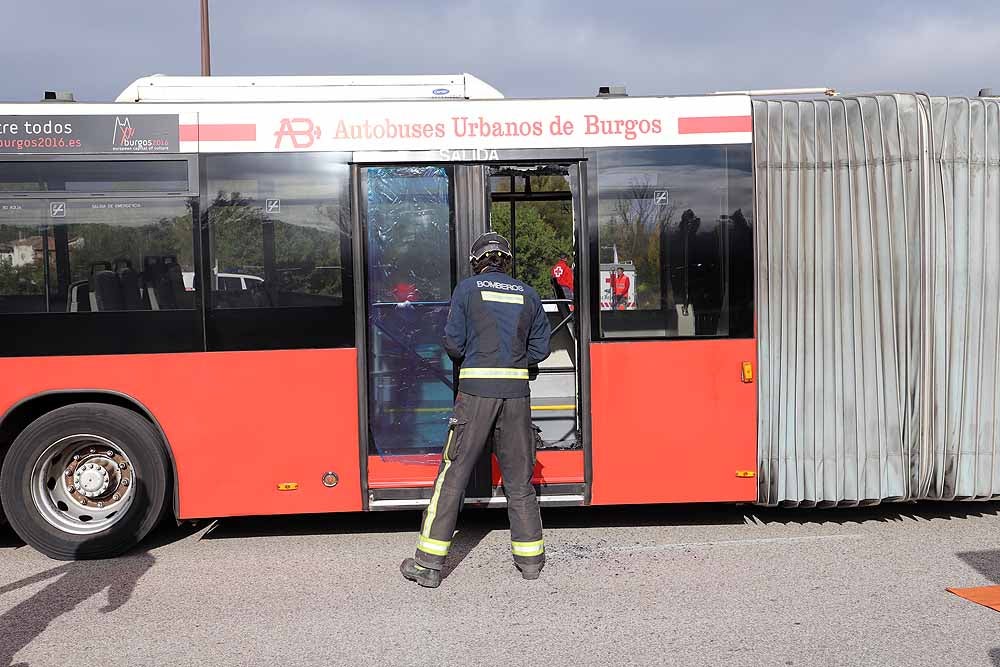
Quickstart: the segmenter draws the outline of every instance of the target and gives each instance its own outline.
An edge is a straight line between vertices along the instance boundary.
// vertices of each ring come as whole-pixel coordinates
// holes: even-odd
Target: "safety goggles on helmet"
[[[512,257],[512,255],[509,242],[501,235],[495,232],[489,232],[479,237],[473,244],[470,250],[469,262],[478,262],[491,253],[496,253],[508,257]]]

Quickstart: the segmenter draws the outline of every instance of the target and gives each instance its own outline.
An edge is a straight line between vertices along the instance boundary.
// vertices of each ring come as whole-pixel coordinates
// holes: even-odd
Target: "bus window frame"
[[[570,162],[580,162],[586,159],[584,148],[564,148],[498,149],[453,149],[443,148],[438,150],[394,151],[362,151],[354,152],[352,162],[364,166],[387,166],[414,163],[431,166],[460,164],[488,166],[492,164],[504,164],[519,163],[532,164]]]
[[[130,154],[126,155],[106,154],[32,154],[3,156],[4,162],[119,162],[182,161],[187,162],[188,184],[187,190],[174,192],[158,191],[97,191],[93,192],[55,191],[0,191],[0,199],[28,201],[79,200],[113,200],[136,199],[175,200],[188,202],[192,207],[192,251],[197,259],[201,251],[198,223],[200,216],[199,157],[197,153],[186,152],[166,154]],[[191,340],[191,345],[168,350],[172,343],[162,341],[148,349],[142,346],[138,349],[98,349],[85,344],[78,349],[72,346],[60,347],[57,352],[47,349],[12,355],[0,353],[0,358],[55,356],[103,356],[135,353],[150,354],[169,354],[205,351],[203,302],[199,284],[194,299],[194,308],[190,310],[167,311],[174,317],[189,313],[195,317],[197,331]],[[50,311],[47,306],[45,313],[4,313],[4,318],[22,318],[42,315],[53,323],[67,315],[61,311]],[[110,317],[123,321],[138,311],[115,311]]]
[[[597,296],[601,281],[600,274],[600,221],[595,217],[599,214],[600,198],[600,153],[608,149],[625,150],[632,148],[646,149],[655,148],[670,149],[675,148],[724,147],[749,145],[736,142],[719,144],[666,144],[659,146],[613,146],[589,148],[585,150],[590,166],[587,177],[588,206],[594,217],[589,221],[587,237],[589,266],[586,274],[588,281],[587,290]],[[749,332],[738,334],[731,333],[714,335],[672,336],[625,335],[617,336],[608,336],[603,333],[601,321],[600,298],[593,298],[588,310],[590,340],[595,343],[638,342],[673,342],[696,341],[756,340],[756,326]],[[756,296],[752,294],[752,320],[756,322]],[[756,256],[751,252],[750,262],[752,267],[756,266]],[[751,213],[756,203],[751,194]],[[753,170],[752,149],[750,161]]]
[[[40,154],[8,155],[2,156],[1,162],[120,162],[183,161],[187,163],[187,189],[183,191],[153,191],[149,190],[129,191],[32,191],[22,190],[0,191],[0,198],[23,199],[76,199],[99,198],[115,199],[136,198],[197,198],[200,192],[199,175],[199,155],[195,153],[180,153],[158,154],[129,154],[125,155],[109,154]]]
[[[577,309],[575,313],[577,332],[577,382],[584,465],[583,504],[590,505],[593,483],[590,346],[599,340],[591,336],[596,325],[590,312],[600,300],[591,300],[591,243],[597,250],[597,227],[588,218],[589,212],[597,210],[596,170],[588,161],[596,154],[584,148],[556,149],[534,148],[498,150],[492,159],[442,160],[440,151],[396,151],[354,152],[350,164],[351,169],[352,243],[356,274],[354,282],[355,308],[355,336],[358,363],[359,453],[363,510],[382,509],[371,505],[376,499],[368,485],[368,457],[372,455],[369,435],[368,382],[367,356],[368,342],[366,215],[362,210],[367,190],[364,180],[367,168],[414,165],[480,167],[483,199],[476,212],[482,217],[474,217],[469,207],[475,204],[458,191],[461,169],[455,171],[451,251],[460,253],[456,265],[456,283],[471,274],[467,264],[461,260],[462,241],[470,242],[480,233],[487,231],[489,220],[485,167],[495,164],[569,164],[573,214],[575,220],[574,241],[577,265],[576,272],[580,285],[576,291]],[[419,489],[403,489],[414,493],[419,498]],[[462,234],[472,237],[464,240]]]
[[[204,350],[208,352],[228,352],[312,349],[359,349],[356,335],[359,306],[356,302],[356,271],[364,266],[359,264],[354,247],[354,236],[358,233],[354,208],[356,204],[353,181],[353,153],[346,151],[284,152],[276,151],[260,151],[226,152],[208,152],[199,154],[198,169],[199,189],[203,196],[199,197],[199,223],[195,237],[195,253],[199,260],[198,283],[195,288],[201,296],[200,309]],[[342,163],[347,169],[347,182],[344,192],[349,210],[351,237],[345,245],[342,230],[340,254],[343,263],[341,304],[331,307],[341,310],[354,320],[355,324],[337,332],[340,337],[336,344],[319,346],[307,344],[278,346],[262,343],[248,345],[231,343],[234,337],[231,331],[227,333],[228,338],[220,339],[220,332],[210,320],[214,318],[237,318],[241,310],[254,311],[259,315],[264,309],[231,309],[217,308],[208,277],[213,274],[212,227],[210,220],[212,191],[209,187],[209,169],[203,168],[202,159],[210,161],[212,157],[239,156],[243,157],[314,155],[319,153],[332,154],[343,157]],[[308,308],[298,308],[301,314],[314,309]],[[279,306],[269,309],[280,311],[287,309]]]

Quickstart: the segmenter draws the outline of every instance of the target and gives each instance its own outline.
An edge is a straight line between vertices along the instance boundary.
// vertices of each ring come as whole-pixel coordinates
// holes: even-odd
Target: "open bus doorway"
[[[399,162],[358,166],[358,200],[362,202],[361,219],[366,309],[365,356],[363,374],[367,431],[366,473],[369,509],[423,505],[430,496],[458,383],[457,370],[440,345],[451,293],[458,281],[468,275],[468,249],[472,239],[491,228],[510,238],[515,256],[514,275],[538,289],[552,328],[551,355],[532,376],[532,417],[540,439],[534,481],[544,503],[581,504],[584,498],[584,460],[579,405],[578,292],[575,300],[554,280],[553,269],[566,254],[565,267],[573,271],[581,198],[577,164],[423,164]],[[499,469],[493,457],[485,457],[473,472],[466,494],[466,503],[496,505],[504,503]]]
[[[576,234],[578,225],[574,211],[574,178],[576,167],[570,164],[492,165],[488,169],[490,213],[490,228],[510,239],[514,255],[513,276],[535,287],[542,299],[553,331],[550,357],[542,363],[531,383],[533,421],[539,433],[541,450],[572,450],[583,449],[579,416],[578,340],[576,317]]]

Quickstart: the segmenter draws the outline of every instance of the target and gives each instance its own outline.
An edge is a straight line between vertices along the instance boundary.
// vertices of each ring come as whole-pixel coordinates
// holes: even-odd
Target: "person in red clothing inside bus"
[[[611,276],[612,296],[612,309],[617,310],[623,310],[627,309],[630,284],[629,276],[625,275],[622,267],[618,267],[615,273]]]
[[[420,294],[415,285],[404,278],[399,280],[391,290],[394,300],[401,305],[407,305],[411,302],[419,301]]]
[[[567,253],[560,253],[560,258],[556,264],[551,268],[551,276],[561,288],[563,293],[563,298],[574,300],[574,278],[572,268],[568,262],[569,257]]]

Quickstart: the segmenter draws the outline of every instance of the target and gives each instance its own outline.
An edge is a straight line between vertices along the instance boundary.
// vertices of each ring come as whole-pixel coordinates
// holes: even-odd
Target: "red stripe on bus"
[[[752,132],[752,121],[751,116],[717,116],[715,117],[682,117],[678,119],[678,134],[684,134]]]
[[[182,124],[179,128],[180,141],[256,141],[256,124],[203,124],[199,125],[193,124],[186,125]]]

